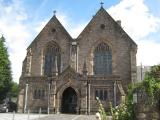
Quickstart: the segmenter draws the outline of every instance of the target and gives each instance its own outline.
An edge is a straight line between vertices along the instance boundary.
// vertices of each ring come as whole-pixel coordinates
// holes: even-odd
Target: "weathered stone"
[[[20,90],[18,106],[19,111],[22,112],[25,105],[32,112],[37,112],[41,107],[44,112],[47,112],[49,106],[50,112],[63,112],[64,104],[64,93],[67,89],[74,90],[74,94],[76,95],[76,105],[75,109],[77,114],[81,113],[86,114],[89,112],[93,113],[97,112],[98,105],[95,99],[95,93],[96,89],[105,90],[107,95],[106,100],[102,100],[105,110],[107,111],[109,107],[109,102],[111,102],[115,105],[120,104],[121,96],[125,96],[124,95],[127,89],[129,83],[134,82],[136,78],[136,56],[137,46],[134,41],[130,38],[117,22],[107,13],[102,6],[97,13],[82,32],[76,39],[72,39],[68,33],[54,15],[51,19],[38,35],[28,48],[26,58],[23,63],[22,74],[20,78]],[[95,75],[93,71],[94,64],[93,63],[94,55],[94,51],[97,45],[102,42],[107,44],[111,48],[112,58],[112,73],[109,75]],[[57,76],[48,76],[44,75],[44,66],[46,49],[47,45],[56,43],[60,47],[61,61],[61,65],[60,70]],[[34,96],[36,88],[38,90],[45,90],[44,98],[39,99],[35,99]],[[86,65],[85,71],[85,75],[83,73],[84,61]],[[25,84],[28,83],[29,85],[28,91],[26,91]],[[89,87],[90,89],[90,96],[89,93]],[[26,97],[26,92],[28,93]]]

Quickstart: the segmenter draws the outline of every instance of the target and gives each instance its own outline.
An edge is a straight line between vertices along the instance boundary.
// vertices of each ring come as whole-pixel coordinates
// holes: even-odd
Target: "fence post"
[[[41,111],[41,107],[39,110],[39,117],[40,119]]]
[[[30,110],[28,108],[28,119],[26,120],[29,120]]]
[[[15,111],[13,111],[13,116],[12,120],[14,120],[15,115]]]

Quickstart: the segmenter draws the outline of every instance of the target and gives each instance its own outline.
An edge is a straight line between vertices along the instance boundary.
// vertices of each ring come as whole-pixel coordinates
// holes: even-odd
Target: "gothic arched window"
[[[112,53],[110,48],[107,44],[102,42],[103,43],[97,44],[99,45],[95,48],[94,55],[94,68],[93,68],[95,76],[96,75],[108,75],[112,73]]]
[[[44,74],[48,76],[52,76],[54,73],[55,72],[61,73],[60,72],[60,68],[61,60],[60,49],[57,44],[53,43],[50,43],[47,47],[45,51],[45,55],[44,66]],[[57,69],[57,71],[54,70]],[[58,68],[55,68],[56,67]]]

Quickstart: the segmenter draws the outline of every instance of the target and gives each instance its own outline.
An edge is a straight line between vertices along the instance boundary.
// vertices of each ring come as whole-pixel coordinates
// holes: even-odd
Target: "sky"
[[[6,39],[6,45],[8,49],[9,54],[11,63],[12,72],[13,76],[13,80],[18,83],[22,68],[22,63],[26,55],[26,49],[54,14],[53,11],[56,10],[56,15],[59,20],[73,38],[76,38],[100,8],[100,2],[104,2],[103,6],[112,17],[116,20],[121,20],[122,27],[128,34],[138,45],[137,58],[137,65],[141,64],[146,66],[160,64],[160,6],[160,0],[0,0],[0,37],[3,33],[3,35]]]

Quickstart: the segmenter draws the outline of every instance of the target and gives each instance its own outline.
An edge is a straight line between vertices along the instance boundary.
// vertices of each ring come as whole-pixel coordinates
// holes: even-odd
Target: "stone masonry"
[[[55,14],[29,46],[27,49],[27,54],[25,59],[23,62],[22,74],[20,78],[19,84],[20,90],[18,101],[18,112],[24,112],[29,109],[32,112],[37,112],[40,108],[42,112],[59,113],[65,113],[88,114],[97,112],[98,108],[97,102],[95,98],[97,93],[103,98],[102,103],[106,111],[108,110],[109,106],[109,102],[116,106],[121,102],[121,97],[125,95],[128,85],[136,80],[136,57],[137,47],[136,43],[132,40],[122,28],[120,22],[116,22],[106,11],[102,6],[96,14],[76,39],[73,39],[68,33],[59,21]],[[99,43],[104,43],[108,45],[111,49],[112,61],[111,60],[112,68],[112,73],[108,75],[96,75],[94,72],[94,51],[96,47]],[[53,73],[51,76],[44,74],[45,68],[45,58],[47,51],[47,46],[51,45],[54,44],[58,46],[58,51],[61,57],[54,66]],[[101,91],[96,93],[96,89],[97,90]]]

